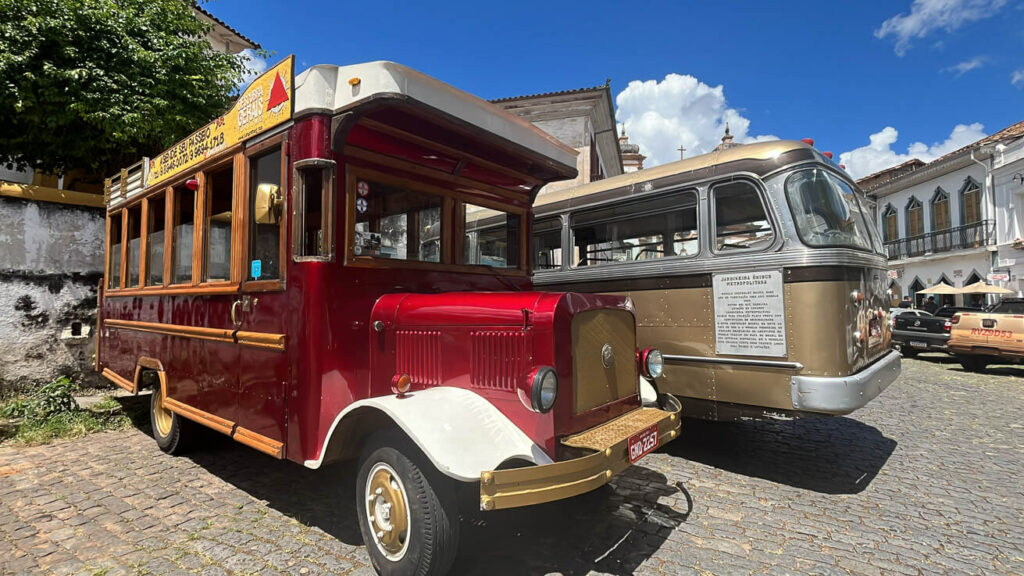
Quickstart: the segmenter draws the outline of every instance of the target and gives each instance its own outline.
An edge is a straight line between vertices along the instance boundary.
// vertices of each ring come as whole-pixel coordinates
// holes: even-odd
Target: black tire
[[[984,359],[978,357],[968,356],[959,356],[958,359],[964,370],[971,372],[980,372],[986,369],[988,362]]]
[[[163,394],[161,387],[157,385],[152,389],[150,411],[152,431],[157,444],[163,452],[173,455],[183,454],[193,447],[197,431],[197,424],[180,416],[176,413],[171,412],[162,406]]]
[[[407,439],[396,433],[388,433],[372,439],[360,462],[356,485],[356,505],[361,533],[374,568],[381,576],[430,576],[446,574],[455,560],[459,538],[459,519],[454,482],[440,474]],[[407,514],[401,518],[403,496]],[[393,530],[405,524],[405,532]],[[385,493],[382,486],[391,486]],[[392,511],[400,516],[392,517]],[[376,533],[383,534],[379,540]]]

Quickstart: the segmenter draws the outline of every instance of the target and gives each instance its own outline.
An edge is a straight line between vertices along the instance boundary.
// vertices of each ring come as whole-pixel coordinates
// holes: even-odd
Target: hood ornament
[[[605,368],[611,368],[614,364],[614,352],[613,348],[611,344],[607,343],[603,345],[601,352],[601,357],[602,363]]]

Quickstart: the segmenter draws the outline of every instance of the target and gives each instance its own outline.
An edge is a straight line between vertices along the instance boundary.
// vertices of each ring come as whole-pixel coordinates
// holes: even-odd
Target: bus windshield
[[[786,195],[800,238],[805,245],[812,247],[846,247],[877,252],[881,252],[881,247],[875,235],[871,233],[870,222],[854,189],[841,179],[821,168],[810,168],[797,171],[788,177],[785,184]]]

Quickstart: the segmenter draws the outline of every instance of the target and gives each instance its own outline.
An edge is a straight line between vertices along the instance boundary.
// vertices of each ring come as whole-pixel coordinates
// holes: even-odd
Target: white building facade
[[[876,223],[885,243],[890,265],[890,285],[894,301],[909,296],[919,307],[927,296],[919,291],[940,282],[958,288],[982,280],[1017,291],[1024,289],[1024,241],[1020,249],[1012,247],[1021,236],[1022,204],[1021,179],[1013,180],[1013,170],[1023,171],[1024,125],[1023,121],[930,163],[909,167],[896,167],[891,178],[884,172],[866,177],[859,182],[875,203]],[[936,301],[946,305],[982,305],[985,297],[972,295],[936,296]]]

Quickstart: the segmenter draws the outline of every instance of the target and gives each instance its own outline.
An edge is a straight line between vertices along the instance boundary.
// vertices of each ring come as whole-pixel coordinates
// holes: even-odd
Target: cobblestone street
[[[480,515],[463,526],[463,551],[454,570],[461,574],[584,574],[592,571],[614,574],[733,574],[762,573],[871,574],[1024,573],[1024,369],[997,367],[984,376],[966,373],[947,356],[927,355],[904,362],[904,375],[877,400],[851,417],[788,422],[684,423],[683,437],[598,491],[571,500],[533,508]],[[202,451],[179,458],[162,455],[142,424],[138,428],[33,448],[0,447],[0,574],[373,574],[354,519],[352,481],[344,468],[311,471],[292,463],[278,461],[217,437]]]

